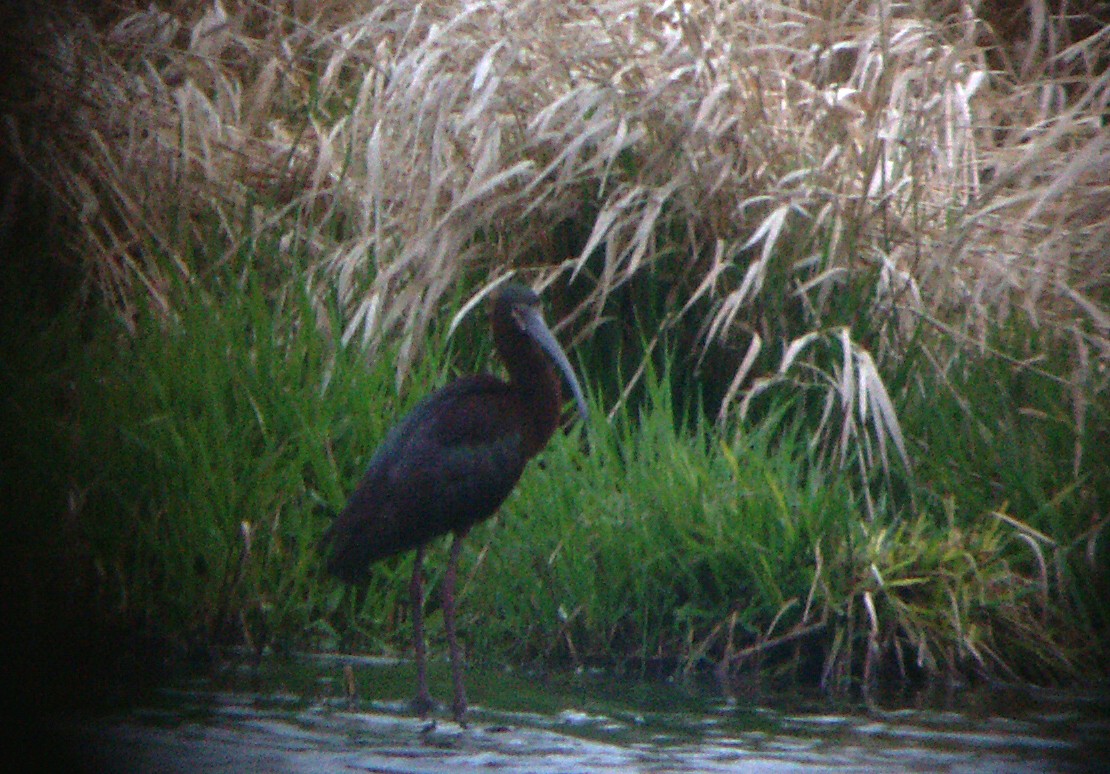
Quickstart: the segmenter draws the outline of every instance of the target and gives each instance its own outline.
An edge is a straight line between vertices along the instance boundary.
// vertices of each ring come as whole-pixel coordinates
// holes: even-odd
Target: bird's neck
[[[528,456],[532,456],[544,446],[558,425],[562,403],[560,381],[550,360],[536,345],[526,340],[520,340],[513,357],[508,359],[512,364],[509,369],[510,381],[514,392],[519,398],[528,430],[527,435]]]

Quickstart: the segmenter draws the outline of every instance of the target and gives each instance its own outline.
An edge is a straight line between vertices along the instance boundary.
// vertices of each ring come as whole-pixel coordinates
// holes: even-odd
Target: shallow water
[[[69,731],[89,769],[118,772],[349,772],[712,772],[879,771],[1022,772],[1103,770],[1110,758],[1110,700],[1098,695],[1084,697],[1022,691],[976,691],[938,702],[917,697],[882,706],[836,703],[821,697],[769,695],[728,703],[708,685],[630,680],[593,672],[539,676],[510,670],[472,670],[467,674],[472,707],[468,728],[459,727],[443,713],[426,723],[408,715],[406,703],[414,685],[411,665],[395,661],[309,657],[292,662],[231,669],[213,677],[183,681],[165,689],[144,706],[121,713],[69,722]],[[433,695],[448,696],[447,667],[437,663],[431,672]],[[354,703],[344,697],[344,666],[352,665],[360,696]]]

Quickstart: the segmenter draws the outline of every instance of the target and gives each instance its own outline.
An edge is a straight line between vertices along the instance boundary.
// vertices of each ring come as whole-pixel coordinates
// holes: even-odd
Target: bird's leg
[[[454,595],[459,557],[462,542],[468,531],[464,529],[455,533],[451,547],[443,587],[443,605],[445,629],[448,641],[454,690],[453,711],[455,720],[465,727],[465,716],[467,709],[467,701],[463,679],[463,672],[460,653],[456,635],[455,616],[455,600]]]
[[[428,689],[426,667],[426,652],[423,625],[423,601],[424,603],[422,568],[425,550],[425,546],[420,546],[416,549],[410,586],[410,599],[413,627],[413,642],[417,673],[417,694],[412,703],[413,710],[422,719],[435,707]]]

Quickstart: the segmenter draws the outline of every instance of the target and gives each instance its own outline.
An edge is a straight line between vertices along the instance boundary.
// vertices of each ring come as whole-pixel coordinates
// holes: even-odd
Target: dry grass
[[[47,20],[26,76],[34,98],[6,100],[5,138],[10,148],[63,203],[78,226],[73,245],[93,282],[127,315],[140,294],[161,300],[173,275],[187,278],[263,239],[307,258],[322,293],[336,286],[346,310],[345,335],[373,349],[388,338],[402,336],[401,379],[443,297],[464,277],[490,283],[512,271],[529,271],[542,285],[587,275],[591,291],[568,321],[582,336],[603,319],[606,298],[636,275],[659,270],[673,286],[668,325],[696,329],[702,346],[729,341],[743,350],[724,411],[778,377],[824,369],[808,359],[814,337],[842,347],[845,368],[825,375],[830,403],[844,410],[828,449],[871,433],[885,468],[890,444],[901,453],[902,441],[874,362],[897,357],[923,322],[940,336],[916,337],[942,372],[960,347],[985,345],[989,325],[1017,312],[1058,333],[1053,341],[1074,351],[1075,384],[1104,389],[1110,348],[1110,311],[1106,308],[1110,223],[1110,135],[1104,125],[1110,94],[1110,33],[1085,16],[1057,17],[1042,4],[984,19],[976,2],[662,2],[653,7],[632,0],[313,3],[242,2],[139,4],[93,18],[77,10]],[[872,315],[888,320],[870,351],[825,321],[831,299],[862,277],[872,284]],[[770,332],[759,317],[766,293],[791,294],[805,311],[805,327],[792,326],[777,375],[751,369]],[[552,226],[570,222],[586,234],[572,254],[558,254]],[[1082,424],[1086,392],[1077,388],[1076,419]]]

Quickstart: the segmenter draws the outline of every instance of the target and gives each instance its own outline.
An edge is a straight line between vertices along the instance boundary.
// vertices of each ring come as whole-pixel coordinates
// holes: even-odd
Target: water
[[[469,727],[463,729],[442,713],[426,723],[408,715],[406,701],[413,691],[412,665],[390,661],[314,657],[256,668],[239,667],[201,679],[184,680],[164,689],[143,706],[114,714],[68,721],[64,734],[86,770],[117,772],[536,772],[882,772],[923,771],[974,772],[1110,771],[1110,699],[1096,695],[1083,697],[1021,691],[967,693],[947,701],[917,699],[882,706],[835,703],[824,697],[768,696],[728,704],[708,685],[627,680],[596,673],[538,675],[506,670],[471,670],[467,676],[472,705]],[[359,684],[359,699],[353,703],[344,698],[344,666],[352,665]],[[431,673],[433,695],[449,696],[446,666],[436,664]]]

